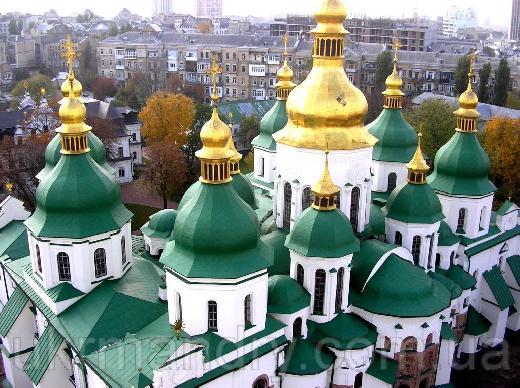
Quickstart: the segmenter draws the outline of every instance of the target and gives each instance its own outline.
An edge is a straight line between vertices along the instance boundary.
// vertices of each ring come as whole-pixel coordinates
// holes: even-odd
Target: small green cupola
[[[120,187],[115,178],[97,164],[92,157],[88,139],[88,134],[91,128],[84,123],[86,112],[85,107],[81,101],[74,93],[74,76],[72,71],[69,75],[69,96],[63,100],[59,113],[62,124],[57,130],[61,146],[61,157],[55,167],[43,178],[38,187],[36,195],[37,206],[35,212],[26,222],[28,228],[36,237],[78,239],[118,230],[131,220],[132,213],[125,208],[121,201]],[[49,159],[53,152],[49,151]]]
[[[276,101],[272,108],[264,115],[260,123],[260,134],[254,138],[251,144],[255,148],[261,149],[272,152],[276,151],[276,143],[272,135],[287,125],[288,117],[286,107],[286,103],[290,92],[296,85],[292,82],[293,76],[293,70],[288,66],[287,57],[287,35],[284,39],[285,42],[284,63],[277,73],[278,81],[275,85],[276,89]]]
[[[154,214],[150,216],[149,221],[143,225],[140,229],[144,235],[151,237],[163,239],[167,239],[171,234],[174,228],[177,211],[173,209],[163,209]]]
[[[213,113],[211,118],[203,127],[200,134],[203,146],[195,155],[201,160],[201,176],[197,185],[190,189],[190,199],[181,200],[182,206],[178,211],[173,232],[160,259],[166,268],[186,278],[235,279],[267,269],[270,264],[262,255],[259,224],[255,213],[252,208],[241,199],[233,187],[229,160],[234,156],[228,145],[231,134],[230,128],[219,117],[217,111],[218,96],[214,93],[212,97],[213,101]],[[216,80],[219,69],[214,58],[211,68],[214,85],[216,91]]]
[[[299,216],[286,240],[286,248],[308,257],[339,258],[351,254],[359,249],[359,241],[355,236],[350,222],[346,216],[336,208],[335,199],[336,195],[339,191],[339,187],[334,184],[330,176],[328,165],[328,150],[325,154],[325,166],[320,180],[311,187],[314,198],[313,204]]]
[[[446,144],[440,148],[435,157],[433,173],[428,178],[429,185],[437,192],[460,196],[483,196],[493,193],[497,189],[489,179],[490,161],[488,156],[480,144],[477,135],[477,121],[479,114],[476,108],[478,104],[478,97],[472,89],[471,82],[473,74],[473,68],[474,54],[472,54],[467,90],[459,96],[459,108],[454,113],[457,118],[457,125],[456,132]]]
[[[421,140],[422,134],[419,132],[419,141],[414,155],[410,162],[406,165],[408,172],[407,182],[405,182],[394,190],[389,197],[383,210],[387,218],[389,218],[406,223],[427,224],[433,224],[445,218],[442,211],[442,206],[434,190],[427,184],[426,177],[429,167],[423,157],[421,146]]]
[[[386,80],[386,89],[383,93],[384,97],[384,108],[380,115],[371,123],[367,125],[368,132],[379,140],[373,147],[373,160],[377,161],[406,163],[411,160],[417,145],[417,134],[413,127],[408,124],[402,114],[402,101],[404,94],[401,89],[403,82],[397,71],[397,66],[398,60],[397,51],[401,46],[397,40],[394,44],[395,51],[393,71]]]

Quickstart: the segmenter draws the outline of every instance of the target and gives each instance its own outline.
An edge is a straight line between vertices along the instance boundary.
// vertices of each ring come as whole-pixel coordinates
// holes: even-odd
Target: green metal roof
[[[452,300],[458,298],[462,293],[462,288],[457,284],[453,281],[444,275],[439,272],[435,272],[431,271],[427,273],[431,278],[435,279],[444,285],[448,291],[450,291]]]
[[[466,271],[464,270],[462,266],[458,265],[452,265],[448,270],[444,270],[438,267],[437,267],[435,271],[445,276],[460,286],[464,290],[470,289],[476,285],[476,279]]]
[[[0,313],[0,334],[3,338],[8,334],[13,325],[21,313],[28,301],[28,297],[22,290],[20,287],[16,287],[10,296],[6,304]]]
[[[436,154],[433,173],[428,177],[428,181],[432,188],[436,191],[454,195],[484,196],[496,191],[496,187],[489,181],[488,177],[490,169],[490,162],[489,158],[479,143],[476,133],[471,133],[456,131],[452,137]]]
[[[464,333],[468,335],[479,336],[487,332],[492,325],[490,321],[477,311],[474,307],[470,305],[468,309],[466,324]]]
[[[342,212],[337,209],[329,211],[322,211],[309,207],[297,219],[291,231],[286,240],[286,247],[304,256],[310,257],[333,258],[337,258],[345,256],[359,250],[359,241],[354,234],[349,220]]]
[[[377,339],[377,332],[374,326],[357,315],[349,313],[340,313],[329,322],[318,324],[309,321],[307,325],[316,325],[311,337],[311,340],[319,346],[325,346],[341,350],[353,350],[362,349],[375,344]]]
[[[442,211],[442,206],[437,195],[431,187],[427,184],[414,184],[407,182],[403,182],[400,186],[393,190],[389,197],[383,210],[386,214],[386,217],[406,223],[425,224],[433,224],[444,219],[445,217]]]
[[[24,365],[23,370],[34,384],[38,385],[45,374],[60,347],[64,340],[62,336],[58,332],[52,325],[48,325],[45,329],[42,335],[38,341],[33,351]]]
[[[140,229],[145,236],[156,238],[167,239],[171,234],[174,227],[177,214],[177,211],[173,209],[163,209],[151,215],[148,222],[143,225]]]
[[[25,222],[27,226],[37,237],[83,238],[88,237],[119,229],[132,218],[132,213],[125,208],[121,201],[120,186],[113,176],[99,166],[92,158],[89,153],[77,155],[64,155],[53,170],[39,184],[36,194],[37,206],[33,215]]]
[[[131,387],[134,388],[144,388],[149,386],[152,385],[153,381],[142,373],[138,372],[129,382]]]
[[[507,257],[507,262],[515,279],[517,283],[517,285],[520,285],[520,255],[515,255],[508,258]]]
[[[492,269],[484,272],[483,276],[491,290],[501,310],[502,310],[515,304],[515,301],[508,286],[504,279],[501,271],[497,266],[493,266]]]
[[[363,288],[374,267],[381,257],[385,255],[388,252],[396,247],[395,245],[386,244],[376,239],[362,241],[360,245],[360,250],[354,254],[352,265],[351,281],[351,285],[355,284],[356,288],[361,289]],[[352,276],[353,272],[356,276]]]
[[[418,139],[415,129],[408,124],[402,114],[401,109],[391,109],[385,108],[377,118],[371,123],[367,125],[367,130],[379,140],[374,146],[372,160],[382,161],[408,163],[412,158],[416,150]]]
[[[452,246],[460,242],[460,240],[458,236],[454,234],[449,226],[445,221],[441,221],[439,229],[439,234],[438,245],[441,246]]]
[[[507,200],[502,205],[496,212],[497,214],[502,216],[512,211],[518,210],[518,209],[517,205]]]
[[[370,208],[370,212],[369,225],[371,229],[371,233],[375,236],[386,235],[385,226],[385,217],[382,211],[381,207],[378,206],[371,203]]]
[[[232,175],[232,185],[235,190],[241,199],[246,203],[255,211],[258,207],[257,202],[255,196],[254,189],[251,183],[242,173],[237,173],[239,174]]]
[[[270,110],[275,103],[276,100],[267,100],[245,99],[247,100],[227,101],[220,101],[218,105],[218,112],[220,116],[228,117],[231,112],[233,115],[233,122],[240,123],[244,118],[255,115],[260,119]]]
[[[467,256],[470,257],[487,250],[500,244],[516,236],[520,235],[520,224],[512,229],[500,234],[495,237],[473,246],[469,248],[464,251]]]
[[[67,282],[64,282],[46,291],[47,295],[55,302],[59,302],[75,298],[81,296],[85,295],[83,292],[77,289]]]
[[[392,359],[382,356],[379,352],[374,352],[372,362],[368,369],[366,373],[384,382],[393,386],[395,382],[397,374],[398,365],[396,361]]]
[[[29,255],[29,250],[27,232],[26,228],[22,221],[12,221],[0,230],[0,256],[8,256],[12,261]]]
[[[449,340],[457,342],[459,341],[458,337],[457,337],[453,331],[453,330],[449,324],[445,322],[443,322],[441,326],[441,338],[444,340]]]
[[[286,100],[277,100],[272,107],[262,118],[260,122],[260,134],[252,140],[253,147],[275,152],[276,148],[276,143],[272,136],[275,133],[287,125],[288,118],[286,108]]]
[[[290,261],[291,263],[290,253],[287,247],[285,247],[285,242],[288,232],[282,229],[275,229],[275,230],[261,237],[263,244],[264,257],[274,264],[268,268],[269,275],[289,275],[290,271]]]
[[[266,269],[272,264],[262,254],[259,225],[255,212],[245,202],[240,199],[230,183],[215,185],[202,183],[194,192],[192,197],[182,206],[178,212],[172,239],[168,242],[160,260],[165,266],[186,277],[207,278],[234,279]]]
[[[268,303],[267,310],[270,313],[285,314],[291,314],[310,306],[310,294],[294,279],[286,275],[269,276],[268,287]]]
[[[429,317],[443,310],[451,304],[451,294],[441,283],[429,277],[422,268],[418,267],[394,254],[389,255],[370,279],[365,282],[378,260],[374,258],[370,264],[359,263],[363,256],[355,254],[352,263],[350,291],[350,303],[357,307],[376,314],[401,317]],[[381,257],[379,252],[373,255]],[[415,303],[410,303],[411,299]]]
[[[279,368],[279,372],[294,375],[316,375],[328,369],[334,361],[334,357],[325,347],[322,351],[309,340],[298,338],[293,341],[285,350],[285,361]]]

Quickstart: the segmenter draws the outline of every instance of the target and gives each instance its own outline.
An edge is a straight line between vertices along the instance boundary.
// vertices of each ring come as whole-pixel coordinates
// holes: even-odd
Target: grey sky
[[[477,11],[480,23],[484,25],[507,26],[512,0],[437,0],[433,1],[415,0],[365,0],[361,1],[345,0],[350,15],[358,16],[363,15],[373,16],[410,17],[416,8],[420,14],[434,17],[445,14],[447,9],[454,4],[461,6],[471,6]],[[106,17],[112,17],[125,7],[136,13],[146,16],[151,14],[153,0],[90,0],[86,1],[78,0],[22,0],[18,1],[0,0],[0,13],[11,11],[42,13],[53,7],[61,15],[76,14],[87,7],[96,13]],[[266,16],[281,15],[287,13],[310,14],[322,0],[264,0],[260,1],[236,0],[223,0],[224,6],[224,14],[229,15],[245,15]],[[173,0],[175,12],[193,12],[195,8],[195,0]]]

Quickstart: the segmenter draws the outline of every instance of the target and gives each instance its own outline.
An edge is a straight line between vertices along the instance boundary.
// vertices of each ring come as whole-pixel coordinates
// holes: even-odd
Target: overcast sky
[[[460,6],[472,6],[477,12],[481,25],[507,26],[512,0],[437,0],[433,1],[415,0],[365,0],[361,1],[345,0],[350,15],[358,16],[363,15],[371,16],[410,17],[416,9],[422,15],[426,15],[431,17],[442,16],[451,5],[456,4]],[[20,0],[16,1],[0,0],[0,13],[14,11],[29,12],[39,14],[53,8],[61,15],[77,14],[81,10],[87,7],[96,13],[106,17],[113,17],[124,7],[143,16],[151,16],[153,0],[90,0],[86,1],[78,0]],[[309,14],[320,4],[322,0],[263,0],[259,1],[237,0],[223,0],[225,15],[251,15],[267,17],[289,13],[304,14]],[[173,0],[175,12],[195,12],[195,0]]]

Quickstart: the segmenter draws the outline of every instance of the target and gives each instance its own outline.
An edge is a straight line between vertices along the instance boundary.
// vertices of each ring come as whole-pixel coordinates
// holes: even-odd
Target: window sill
[[[100,278],[98,280],[91,282],[91,285],[100,283],[106,280],[110,280],[113,279],[113,276],[106,276],[108,277]]]

